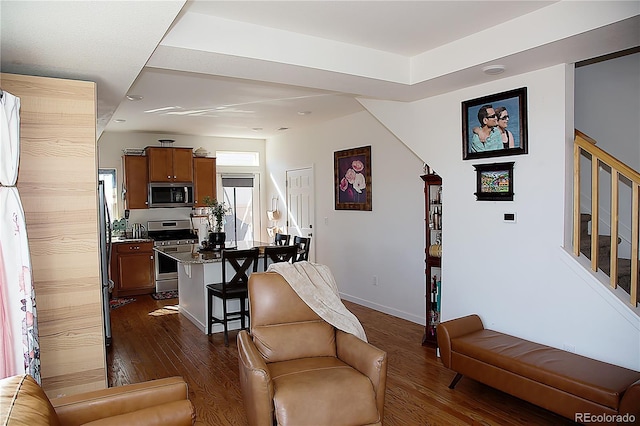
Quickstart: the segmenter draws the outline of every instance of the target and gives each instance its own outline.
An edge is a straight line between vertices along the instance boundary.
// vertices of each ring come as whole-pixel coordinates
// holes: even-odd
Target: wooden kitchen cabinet
[[[147,157],[143,156],[123,155],[124,173],[125,205],[125,209],[144,209],[148,208],[147,196],[148,194],[148,166]]]
[[[149,182],[174,182],[178,183],[187,182],[193,182],[193,152],[191,148],[147,147],[145,150],[148,160]]]
[[[155,268],[153,248],[153,244],[150,240],[149,242],[130,242],[114,243],[112,247],[111,266],[111,278],[114,282],[114,287],[112,293],[112,297],[124,297],[137,295],[155,293]]]
[[[194,203],[194,207],[205,207],[203,200],[206,195],[216,200],[216,158],[209,158],[197,157],[193,158],[194,178],[194,190],[195,194]]]

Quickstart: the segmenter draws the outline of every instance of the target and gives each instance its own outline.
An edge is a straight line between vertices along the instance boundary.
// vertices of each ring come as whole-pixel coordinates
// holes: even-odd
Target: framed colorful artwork
[[[506,163],[501,163],[474,165],[477,175],[477,190],[475,194],[478,200],[487,201],[513,201],[514,196],[513,187],[513,168],[514,162],[508,162]]]
[[[353,210],[372,211],[371,146],[364,147],[356,148],[339,151],[334,152],[334,176],[335,198],[335,210]]]

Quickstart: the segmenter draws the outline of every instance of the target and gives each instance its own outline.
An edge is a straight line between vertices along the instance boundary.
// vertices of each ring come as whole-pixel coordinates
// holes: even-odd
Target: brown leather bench
[[[581,423],[619,424],[640,422],[640,372],[610,364],[484,328],[479,316],[471,315],[441,323],[437,329],[437,338],[443,365],[457,373],[449,386],[452,390],[463,375]]]

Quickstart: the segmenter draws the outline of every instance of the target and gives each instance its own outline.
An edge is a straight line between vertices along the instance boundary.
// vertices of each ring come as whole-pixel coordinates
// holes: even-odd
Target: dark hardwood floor
[[[157,301],[147,295],[135,297],[137,301],[111,311],[113,341],[108,350],[108,378],[110,387],[176,375],[183,376],[189,386],[190,398],[196,408],[198,425],[247,425],[238,376],[237,348],[234,343],[224,347],[222,332],[207,337],[177,311],[177,299]],[[455,373],[445,369],[435,355],[435,349],[421,346],[423,327],[346,301],[346,306],[360,319],[372,344],[388,352],[389,358],[384,422],[385,426],[432,425],[569,425],[574,423],[545,410],[464,377],[452,391],[447,387]],[[230,339],[235,343],[236,332],[231,332]]]

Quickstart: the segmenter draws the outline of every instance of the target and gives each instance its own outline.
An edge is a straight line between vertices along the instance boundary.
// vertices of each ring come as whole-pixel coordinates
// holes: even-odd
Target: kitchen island
[[[154,247],[154,250],[161,252],[178,262],[178,277],[179,311],[204,333],[206,332],[206,321],[208,316],[206,284],[222,282],[222,260],[220,251],[200,251],[199,244],[192,244],[191,251],[179,252],[165,252],[162,247]],[[273,244],[256,241],[241,241],[239,242],[226,242],[226,248],[246,249],[256,247],[263,248]],[[222,317],[222,301],[215,297],[213,307],[214,313],[217,317]],[[228,310],[240,310],[239,300],[230,300]],[[240,319],[228,323],[229,330],[235,330],[240,328]],[[264,259],[262,252],[258,262],[258,271],[263,271]],[[223,331],[223,326],[219,324],[213,324],[212,333]],[[235,272],[231,266],[227,265],[226,275],[231,278]]]

